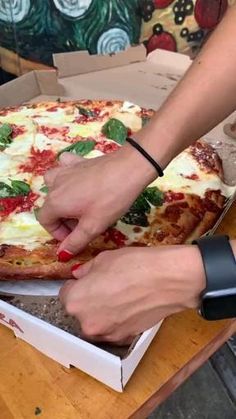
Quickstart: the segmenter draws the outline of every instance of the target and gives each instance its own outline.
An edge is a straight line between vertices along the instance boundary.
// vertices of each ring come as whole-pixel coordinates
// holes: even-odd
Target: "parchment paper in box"
[[[0,88],[0,106],[11,106],[29,101],[54,100],[59,98],[64,100],[84,98],[89,99],[98,98],[127,100],[146,107],[158,108],[191,63],[188,57],[163,51],[155,51],[146,59],[144,47],[135,47],[113,57],[92,57],[83,52],[55,55],[54,61],[58,71],[59,80],[55,71],[36,71],[27,74],[5,85]],[[107,352],[108,348],[100,349],[74,336],[72,331],[68,333],[34,316],[30,315],[24,311],[34,312],[35,308],[31,307],[30,297],[18,297],[9,304],[0,300],[0,312],[7,316],[13,316],[27,332],[23,337],[17,329],[14,334],[21,337],[46,354],[67,366],[71,363],[115,389],[121,392],[161,324],[144,333],[132,348],[121,348],[123,358]],[[36,297],[41,316],[47,314],[42,312],[47,305],[47,293],[53,296],[57,291],[49,291],[50,284],[46,284],[45,289],[38,292],[41,297]],[[29,293],[37,293],[36,282],[33,286],[35,291],[29,292],[30,283],[24,282],[18,285],[18,294],[25,294],[27,287]],[[219,139],[215,135],[210,133],[207,137],[217,148]],[[25,311],[15,308],[12,303],[19,307],[23,303]],[[0,323],[7,324],[6,318],[0,318]],[[9,292],[16,293],[11,283]],[[56,342],[64,349],[59,352]],[[74,347],[73,355],[67,349]],[[219,137],[223,130],[219,126]],[[233,168],[229,177],[235,174]],[[102,365],[97,366],[98,360]],[[33,333],[33,326],[37,333]],[[44,343],[47,336],[47,344]],[[228,157],[223,162],[228,161]],[[50,339],[55,338],[55,342]]]
[[[69,333],[74,336],[81,338],[81,330],[77,321],[71,316],[67,315],[58,298],[54,297],[42,296],[37,296],[37,299],[33,296],[27,295],[16,295],[18,296],[10,295],[5,295],[0,295],[1,299],[26,312],[36,317],[49,323],[54,326],[59,328]],[[121,358],[125,358],[130,352],[138,339],[137,337],[131,344],[127,345],[120,346],[102,343],[93,343],[96,347],[103,349],[108,352],[120,357]]]

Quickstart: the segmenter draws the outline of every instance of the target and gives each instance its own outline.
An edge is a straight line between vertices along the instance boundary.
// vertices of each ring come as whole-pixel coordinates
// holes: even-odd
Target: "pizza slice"
[[[70,268],[74,263],[87,261],[102,251],[127,246],[150,246],[186,243],[210,230],[222,212],[228,198],[234,193],[234,189],[224,184],[221,160],[211,146],[200,140],[176,157],[165,170],[165,176],[156,180],[143,191],[126,214],[115,224],[88,245],[86,249],[71,262],[61,263],[57,261],[57,252],[58,244],[42,227],[37,221],[36,216],[37,209],[42,206],[47,192],[43,176],[46,170],[58,164],[58,156],[65,151],[77,154],[86,158],[92,158],[115,151],[124,144],[127,135],[134,135],[153,115],[153,110],[143,109],[129,102],[113,101],[97,101],[85,100],[64,102],[45,102],[0,110],[0,140],[4,145],[0,151],[0,279],[30,279],[37,278],[48,279],[71,278]],[[20,129],[14,136],[15,125]],[[1,126],[4,132],[1,138]]]

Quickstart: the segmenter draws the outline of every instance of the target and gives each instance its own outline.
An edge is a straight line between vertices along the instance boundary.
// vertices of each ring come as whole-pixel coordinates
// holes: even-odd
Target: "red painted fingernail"
[[[70,252],[66,250],[63,250],[59,252],[58,257],[59,262],[66,262],[70,261],[73,257],[73,254]]]
[[[73,265],[71,269],[72,273],[79,268],[80,268],[81,264],[80,263],[76,263],[78,264]]]

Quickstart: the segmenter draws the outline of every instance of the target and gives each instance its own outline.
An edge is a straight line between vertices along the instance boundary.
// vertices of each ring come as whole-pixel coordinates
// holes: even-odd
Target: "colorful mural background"
[[[173,51],[176,51],[193,55],[198,51],[208,33],[215,28],[225,12],[228,4],[227,0],[154,0],[152,1],[146,0],[141,3],[143,3],[142,16],[144,21],[141,33],[141,41],[145,41],[148,53],[157,48],[162,48]]]
[[[161,48],[193,54],[198,50],[208,32],[214,28],[227,8],[227,0],[0,0],[0,66],[14,75],[24,72],[40,65],[52,66],[52,53],[78,50],[87,50],[92,54],[110,54],[125,49],[129,46],[144,42],[149,52],[157,48]],[[21,57],[23,61],[16,58]]]

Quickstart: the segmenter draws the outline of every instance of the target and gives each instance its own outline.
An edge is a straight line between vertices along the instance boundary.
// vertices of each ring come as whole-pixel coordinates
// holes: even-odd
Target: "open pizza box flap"
[[[12,106],[31,101],[82,99],[115,99],[126,100],[142,106],[157,109],[174,87],[191,63],[190,59],[186,56],[161,50],[154,51],[147,58],[144,46],[138,46],[110,56],[91,56],[86,52],[75,52],[58,54],[54,54],[54,64],[57,69],[33,71],[22,76],[0,87],[0,107]],[[38,281],[32,283],[23,281],[18,283],[4,283],[0,285],[0,290],[2,294],[0,302],[0,323],[9,327],[14,331],[15,335],[26,341],[45,354],[67,367],[74,366],[94,377],[117,391],[123,391],[124,387],[130,378],[162,323],[143,333],[130,347],[121,349],[98,347],[83,340],[71,333],[58,321],[49,321],[50,315],[57,317],[52,296],[56,296],[61,283],[57,283]],[[236,173],[233,155],[234,142],[222,132],[225,121],[205,137],[216,146],[223,159],[227,180],[232,184],[236,184]],[[213,233],[234,200],[233,196],[229,201],[222,216],[209,234]],[[221,150],[221,144],[224,139],[224,149]],[[228,121],[234,120],[232,115]],[[34,306],[34,311],[28,308]]]

